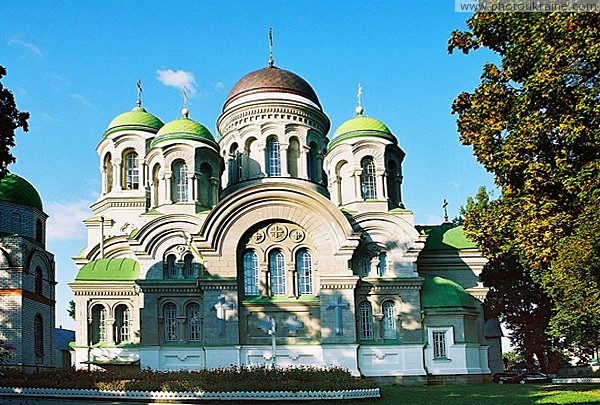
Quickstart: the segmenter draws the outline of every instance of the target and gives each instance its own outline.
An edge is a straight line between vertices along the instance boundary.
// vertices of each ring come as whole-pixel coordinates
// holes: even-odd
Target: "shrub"
[[[105,371],[65,370],[42,371],[31,373],[8,369],[0,384],[6,387],[35,388],[69,388],[111,390],[171,391],[198,391],[215,392],[238,391],[311,391],[375,388],[375,383],[351,375],[347,370],[341,368],[295,367],[284,368],[267,366],[233,367],[212,370],[165,372],[149,370],[142,370],[134,372],[109,372]]]

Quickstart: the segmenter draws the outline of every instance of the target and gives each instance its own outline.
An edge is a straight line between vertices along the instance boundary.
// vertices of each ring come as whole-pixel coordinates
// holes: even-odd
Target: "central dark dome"
[[[224,109],[233,101],[243,96],[258,93],[276,92],[296,94],[305,97],[321,107],[320,103],[316,94],[312,87],[302,78],[294,73],[272,66],[248,73],[237,82],[231,90],[224,105]]]

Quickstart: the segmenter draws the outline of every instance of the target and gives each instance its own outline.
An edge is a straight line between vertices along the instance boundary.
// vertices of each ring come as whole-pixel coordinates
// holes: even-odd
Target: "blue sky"
[[[95,148],[113,117],[134,107],[137,96],[136,80],[142,79],[144,108],[166,122],[180,117],[182,104],[181,83],[190,86],[190,117],[202,123],[216,135],[216,122],[230,88],[245,74],[268,65],[268,29],[273,26],[275,66],[298,73],[312,85],[332,123],[332,131],[355,114],[357,83],[362,83],[365,114],[383,122],[394,132],[405,152],[403,193],[406,207],[414,211],[417,224],[436,224],[443,220],[442,201],[447,198],[451,218],[480,185],[492,186],[492,179],[473,158],[471,149],[460,144],[456,128],[456,117],[450,114],[452,100],[462,91],[471,91],[477,86],[483,63],[495,56],[482,50],[468,56],[447,54],[447,42],[453,29],[464,29],[469,14],[454,12],[454,2],[448,1],[265,1],[60,1],[22,2],[7,0],[0,15],[0,63],[9,71],[2,83],[14,92],[19,109],[31,112],[30,132],[17,135],[17,146],[13,151],[19,161],[9,169],[34,184],[42,196],[45,211],[49,214],[48,247],[57,257],[57,325],[74,328],[65,310],[72,296],[67,284],[74,279],[77,270],[71,259],[85,246],[85,230],[80,220],[92,215],[88,208],[100,193],[99,159]]]

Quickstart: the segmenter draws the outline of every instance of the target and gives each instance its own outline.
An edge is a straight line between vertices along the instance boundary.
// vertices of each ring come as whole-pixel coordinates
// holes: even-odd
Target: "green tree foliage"
[[[505,217],[495,215],[502,205],[502,198],[490,201],[490,194],[485,187],[481,187],[474,198],[469,197],[466,206],[461,208],[461,214],[464,218],[463,225],[469,238],[475,241],[489,259],[481,272],[481,280],[489,289],[484,305],[486,319],[496,317],[506,324],[511,331],[509,338],[516,349],[528,362],[534,364],[534,354],[543,370],[555,371],[557,365],[557,357],[553,349],[552,340],[547,336],[546,331],[552,315],[552,307],[550,298],[519,261],[517,253],[511,250],[510,237],[513,233],[510,223],[505,223]]]
[[[6,89],[0,81],[0,181],[5,175],[9,164],[13,163],[16,160],[9,149],[15,145],[14,141],[15,131],[20,127],[24,132],[28,131],[28,125],[27,121],[31,115],[27,112],[20,112],[16,107],[14,96],[8,89]],[[0,80],[7,74],[6,69],[0,65]]]
[[[70,300],[69,303],[69,307],[67,310],[69,317],[70,317],[74,320],[76,320],[76,304],[74,300]]]
[[[591,338],[585,329],[600,322],[595,306],[581,306],[597,298],[592,293],[595,285],[586,277],[599,273],[597,242],[598,226],[591,230],[591,223],[600,223],[600,216],[597,203],[600,183],[600,13],[477,13],[467,21],[468,31],[454,31],[449,43],[449,51],[459,50],[468,53],[481,47],[488,48],[499,56],[500,64],[485,63],[479,86],[474,91],[461,93],[454,102],[452,109],[458,116],[457,124],[462,143],[471,146],[478,161],[492,174],[502,194],[481,217],[465,220],[468,235],[475,238],[485,254],[498,264],[497,272],[501,275],[507,258],[519,264],[535,283],[539,283],[554,304],[553,333],[564,341],[585,345],[597,345],[598,338]],[[487,238],[476,238],[484,232],[490,232]],[[568,313],[577,319],[565,317]]]

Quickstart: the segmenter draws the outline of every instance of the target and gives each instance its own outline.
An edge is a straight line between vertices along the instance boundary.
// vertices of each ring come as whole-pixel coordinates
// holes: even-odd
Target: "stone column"
[[[122,159],[120,158],[116,158],[113,164],[113,188],[118,191],[123,190],[123,180],[124,182],[123,176]]]
[[[310,153],[310,148],[306,146],[300,146],[299,157],[300,161],[298,167],[298,177],[303,179],[310,180],[308,174],[308,153]]]
[[[164,201],[171,204],[173,203],[172,194],[172,174],[173,173],[169,172],[164,174],[165,182],[164,193],[165,191],[165,197]]]
[[[192,203],[196,201],[196,177],[195,173],[188,173],[187,176],[187,183],[188,191],[187,202]]]
[[[288,151],[289,143],[280,143],[279,147],[280,149],[280,158],[281,176],[283,177],[287,177],[289,176],[288,165]]]
[[[213,177],[209,179],[210,195],[210,207],[213,207],[218,202],[219,190],[219,182],[218,178],[214,177]]]
[[[363,200],[363,196],[361,184],[361,179],[362,169],[355,169],[353,174],[352,177],[354,177],[354,200]]]
[[[376,175],[377,199],[380,200],[385,200],[386,198],[385,191],[385,171],[381,170],[376,170]]]

